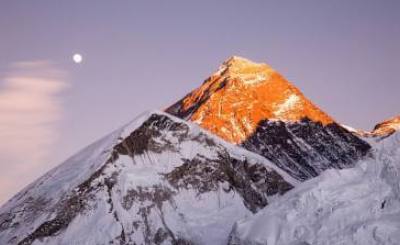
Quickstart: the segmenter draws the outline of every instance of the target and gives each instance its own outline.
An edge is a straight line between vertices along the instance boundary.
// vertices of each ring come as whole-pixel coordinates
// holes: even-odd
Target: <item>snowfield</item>
[[[320,176],[300,184],[253,216],[239,221],[235,224],[231,235],[230,244],[262,245],[305,245],[310,244],[321,245],[350,244],[359,245],[374,244],[399,245],[400,243],[400,131],[376,144],[373,150],[374,156],[358,163],[357,167],[349,169],[337,170],[333,169],[324,171]]]

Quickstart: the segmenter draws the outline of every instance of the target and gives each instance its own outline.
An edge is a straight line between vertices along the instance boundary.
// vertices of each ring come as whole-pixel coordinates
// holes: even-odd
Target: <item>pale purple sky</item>
[[[232,55],[239,55],[255,61],[268,63],[290,80],[321,108],[340,122],[359,128],[369,129],[377,122],[400,113],[399,103],[400,82],[398,78],[400,67],[400,1],[353,0],[331,1],[153,1],[70,1],[39,0],[31,1],[2,0],[0,4],[0,127],[0,203],[47,170],[78,150],[133,118],[144,110],[164,107],[172,103],[197,86],[218,67],[221,62]],[[83,63],[78,65],[72,62],[72,56],[77,51],[85,57]]]

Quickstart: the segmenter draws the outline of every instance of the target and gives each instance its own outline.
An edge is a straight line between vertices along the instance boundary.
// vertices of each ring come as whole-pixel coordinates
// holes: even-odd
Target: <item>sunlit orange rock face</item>
[[[373,136],[384,136],[389,135],[397,131],[400,131],[400,114],[399,116],[389,119],[380,123],[376,125],[372,133]]]
[[[306,118],[324,124],[328,124],[333,122],[333,120],[305,97],[301,92],[281,75],[266,64],[259,64],[240,57],[232,57],[223,63],[219,70],[213,74],[198,88],[193,91],[176,104],[167,109],[166,111],[181,117],[195,122],[215,134],[232,143],[240,143],[247,139],[256,129],[260,121],[265,120],[278,120],[294,122]]]

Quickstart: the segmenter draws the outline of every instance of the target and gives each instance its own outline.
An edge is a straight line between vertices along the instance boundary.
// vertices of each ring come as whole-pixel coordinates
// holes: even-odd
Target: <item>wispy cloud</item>
[[[0,198],[0,204],[25,185],[40,173],[43,167],[41,164],[49,154],[52,148],[53,143],[57,140],[58,135],[57,130],[57,125],[63,114],[61,102],[59,93],[63,91],[67,86],[66,79],[66,74],[49,61],[32,61],[12,64],[10,68],[0,80]]]

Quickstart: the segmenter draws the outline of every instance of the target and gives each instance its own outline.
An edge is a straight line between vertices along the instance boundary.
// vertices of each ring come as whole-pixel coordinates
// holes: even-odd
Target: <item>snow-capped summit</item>
[[[315,122],[320,122],[325,125],[333,122],[332,118],[322,111],[309,100],[292,84],[268,65],[260,63],[256,63],[244,58],[233,56],[225,61],[216,72],[211,75],[201,86],[190,93],[174,105],[170,107],[167,111],[180,117],[194,121],[208,130],[230,142],[236,143],[240,143],[246,140],[250,135],[254,133],[259,123],[263,120],[279,120],[284,121],[297,122],[304,118],[307,118]]]
[[[228,141],[242,146],[267,158],[296,178],[302,180],[316,176],[324,170],[330,168],[342,168],[351,166],[358,159],[366,155],[370,146],[356,135],[338,124],[328,115],[322,111],[308,99],[292,84],[268,65],[256,63],[244,58],[233,56],[224,62],[216,72],[211,75],[203,84],[166,110],[171,114],[196,123],[202,127]]]
[[[232,78],[236,77],[238,80],[243,82],[248,85],[255,84],[262,82],[267,81],[270,75],[275,72],[269,65],[265,64],[259,64],[242,57],[236,56],[232,56],[223,62],[219,69],[211,76],[223,75],[228,76]]]

